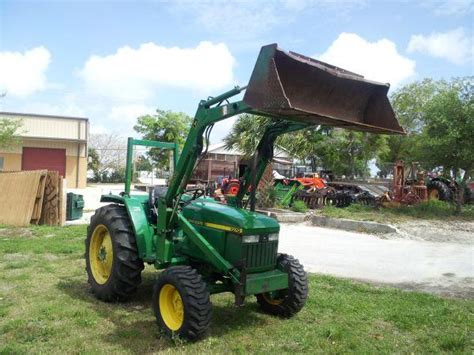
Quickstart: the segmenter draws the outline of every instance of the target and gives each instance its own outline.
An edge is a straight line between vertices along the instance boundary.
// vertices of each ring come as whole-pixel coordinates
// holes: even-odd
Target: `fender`
[[[110,202],[122,205],[124,205],[128,214],[135,234],[139,256],[143,261],[151,263],[156,262],[156,250],[154,242],[154,229],[148,220],[146,208],[148,208],[148,196],[144,195],[136,195],[132,197],[108,194],[101,196],[100,202]]]

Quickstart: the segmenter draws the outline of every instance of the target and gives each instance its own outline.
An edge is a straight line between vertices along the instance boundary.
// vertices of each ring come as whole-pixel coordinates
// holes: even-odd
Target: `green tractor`
[[[211,294],[230,292],[235,295],[235,303],[241,306],[246,296],[255,296],[259,305],[264,312],[284,317],[291,317],[301,310],[308,296],[308,279],[302,265],[292,256],[278,253],[280,226],[276,220],[255,212],[255,190],[248,187],[258,185],[268,163],[272,160],[274,143],[278,135],[323,124],[379,133],[403,134],[387,98],[388,85],[365,80],[361,76],[292,52],[285,52],[274,44],[262,47],[248,86],[235,88],[218,96],[200,102],[186,141],[179,156],[175,144],[129,140],[125,191],[119,195],[103,195],[100,201],[110,203],[96,211],[88,228],[86,243],[86,267],[89,283],[95,296],[104,301],[122,301],[130,299],[139,287],[144,264],[148,263],[161,270],[154,287],[152,302],[157,323],[167,335],[193,340],[202,336],[208,328],[211,320]],[[259,143],[250,166],[241,179],[239,193],[226,205],[206,197],[203,189],[186,189],[197,160],[206,152],[209,135],[214,123],[243,113],[251,113],[272,118]],[[132,148],[134,144],[148,145],[175,150],[175,169],[167,188],[156,188],[148,195],[131,195],[130,190],[132,171]],[[232,101],[228,100],[244,91],[243,100]],[[243,199],[248,190],[251,197]]]

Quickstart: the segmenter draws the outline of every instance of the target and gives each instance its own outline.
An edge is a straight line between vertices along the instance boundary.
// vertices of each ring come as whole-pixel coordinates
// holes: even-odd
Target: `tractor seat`
[[[167,186],[157,185],[152,187],[149,191],[149,202],[150,208],[154,206],[156,206],[156,201],[160,198],[165,196],[167,192],[168,188]]]

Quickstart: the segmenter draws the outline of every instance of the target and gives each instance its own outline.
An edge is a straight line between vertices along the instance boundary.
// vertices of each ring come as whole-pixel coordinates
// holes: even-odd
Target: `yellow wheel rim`
[[[437,189],[434,189],[429,192],[429,198],[434,200],[438,200],[439,198],[439,193]]]
[[[183,304],[182,299],[176,287],[170,284],[165,284],[161,289],[159,295],[159,307],[162,318],[167,327],[173,331],[176,331],[181,328],[184,318],[184,308]]]
[[[99,284],[105,284],[109,278],[111,273],[113,261],[113,250],[111,237],[107,227],[101,224],[94,229],[90,242],[89,251],[89,260],[92,273],[95,281]]]
[[[283,299],[272,299],[268,293],[263,293],[262,295],[265,301],[270,304],[273,305],[280,305],[283,301]]]

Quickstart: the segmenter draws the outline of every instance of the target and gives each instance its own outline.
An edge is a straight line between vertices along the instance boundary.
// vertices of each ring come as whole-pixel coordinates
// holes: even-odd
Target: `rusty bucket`
[[[280,119],[285,119],[312,124],[320,124],[370,132],[390,134],[405,134],[403,128],[399,125],[387,96],[390,85],[367,80],[362,76],[308,57],[292,52],[286,52],[278,48],[276,43],[262,47],[243,100],[256,113]]]

